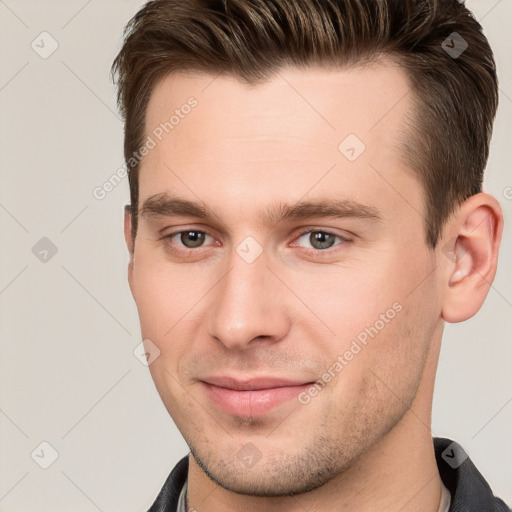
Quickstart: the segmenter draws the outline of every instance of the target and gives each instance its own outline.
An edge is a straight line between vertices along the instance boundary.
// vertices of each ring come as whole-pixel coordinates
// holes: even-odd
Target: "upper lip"
[[[260,377],[242,380],[226,376],[215,376],[211,377],[205,378],[202,381],[216,386],[236,390],[256,390],[303,385],[311,382],[298,379],[289,379],[270,377]]]

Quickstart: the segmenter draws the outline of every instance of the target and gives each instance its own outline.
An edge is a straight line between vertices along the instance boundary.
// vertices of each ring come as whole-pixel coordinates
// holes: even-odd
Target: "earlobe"
[[[446,281],[444,285],[445,289],[442,311],[442,316],[445,321],[454,323],[466,320],[475,315],[481,307],[488,293],[496,272],[497,260],[503,225],[503,215],[498,202],[491,195],[481,193],[471,197],[463,203],[447,229],[448,244],[444,243],[440,256],[441,263],[445,268]]]

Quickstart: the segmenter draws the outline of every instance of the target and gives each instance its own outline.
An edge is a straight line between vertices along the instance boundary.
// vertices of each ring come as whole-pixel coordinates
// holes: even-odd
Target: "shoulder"
[[[184,484],[187,479],[189,461],[187,455],[178,462],[169,475],[164,483],[162,488],[155,501],[148,510],[148,512],[176,512],[179,495]]]
[[[463,448],[456,442],[446,438],[434,437],[433,441],[436,460],[441,478],[451,495],[451,505],[449,511],[479,512],[484,510],[490,512],[510,512],[511,510],[504,501],[494,495],[489,485],[483,476],[475,466]]]

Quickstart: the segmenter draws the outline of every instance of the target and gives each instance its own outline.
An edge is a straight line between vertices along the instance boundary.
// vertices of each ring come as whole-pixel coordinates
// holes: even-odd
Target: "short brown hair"
[[[415,107],[402,153],[408,164],[416,172],[425,190],[426,243],[435,248],[444,223],[460,202],[482,190],[483,172],[487,161],[491,134],[498,101],[498,87],[494,58],[481,26],[460,0],[150,0],[125,26],[123,46],[113,63],[111,72],[118,85],[118,104],[125,121],[124,154],[129,173],[133,237],[137,231],[139,162],[131,157],[143,144],[146,111],[151,92],[157,81],[172,72],[190,70],[214,74],[229,74],[248,84],[256,84],[269,78],[284,65],[293,65],[304,69],[315,64],[340,67],[353,65],[387,55],[404,67],[411,83]],[[456,42],[463,51],[459,56],[450,52]]]

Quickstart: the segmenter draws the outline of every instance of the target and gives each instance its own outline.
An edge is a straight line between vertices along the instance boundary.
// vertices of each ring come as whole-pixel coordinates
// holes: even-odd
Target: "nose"
[[[229,263],[229,270],[216,287],[211,299],[211,305],[208,317],[207,328],[210,335],[232,350],[245,350],[257,344],[273,344],[285,337],[290,328],[289,310],[287,306],[286,290],[282,283],[267,266],[269,262],[264,251],[255,261],[249,263],[243,260],[234,250]]]

